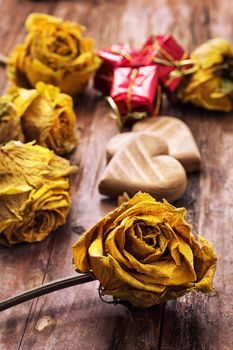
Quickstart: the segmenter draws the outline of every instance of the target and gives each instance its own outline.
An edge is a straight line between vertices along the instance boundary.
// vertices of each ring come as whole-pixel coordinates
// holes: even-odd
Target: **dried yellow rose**
[[[71,95],[75,95],[85,88],[91,75],[100,65],[100,59],[95,55],[92,39],[83,37],[84,27],[69,22],[65,22],[58,18],[46,14],[34,13],[29,15],[25,23],[28,34],[23,43],[14,49],[9,59],[8,74],[9,80],[22,87],[35,86],[37,82],[42,81],[46,83],[58,86],[62,91]]]
[[[196,66],[198,67],[198,70],[189,77],[184,84],[178,91],[177,96],[184,102],[192,103],[206,109],[223,111],[227,112],[232,110],[233,78],[233,49],[227,41],[219,38],[210,40],[200,46],[191,54],[191,58]]]
[[[0,243],[7,244],[14,244],[22,242],[37,242],[43,240],[48,234],[59,226],[65,223],[70,206],[70,196],[69,192],[70,186],[68,175],[76,171],[77,166],[70,166],[68,161],[54,154],[54,152],[38,145],[33,145],[32,143],[24,144],[18,141],[13,141],[0,148],[0,205],[1,209],[0,214]]]
[[[84,234],[81,238],[73,247],[73,254],[74,264],[80,272],[90,272],[100,281],[102,293],[111,295],[120,300],[128,301],[135,306],[145,308],[181,296],[190,291],[197,290],[204,292],[213,291],[212,282],[216,266],[216,257],[210,244],[201,238],[201,246],[192,233],[190,225],[184,219],[186,212],[184,208],[178,209],[166,202],[158,202],[148,194],[138,193],[134,197],[106,216]]]
[[[61,155],[69,152],[73,150],[77,143],[75,128],[76,118],[73,109],[73,105],[72,98],[68,95],[60,92],[59,88],[40,82],[36,84],[36,89],[28,90],[14,86],[8,89],[7,93],[0,98],[0,108],[6,104],[13,106],[17,113],[18,118],[17,120],[25,137],[26,142],[35,140],[38,144],[49,148],[55,151],[55,153]],[[15,137],[10,133],[5,138],[5,142],[15,139],[20,139]],[[14,121],[12,117],[10,123],[13,129],[13,126]],[[2,136],[0,129],[0,140]]]

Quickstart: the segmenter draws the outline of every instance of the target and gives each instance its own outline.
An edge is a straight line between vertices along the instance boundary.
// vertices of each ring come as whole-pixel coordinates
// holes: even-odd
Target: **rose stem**
[[[24,302],[49,293],[62,289],[81,284],[89,282],[94,281],[94,277],[92,277],[88,274],[78,274],[77,276],[69,277],[68,277],[50,282],[34,288],[17,295],[8,299],[6,299],[0,302],[0,311],[3,311],[14,306]]]
[[[7,65],[9,60],[9,58],[1,53],[0,54],[0,65]]]

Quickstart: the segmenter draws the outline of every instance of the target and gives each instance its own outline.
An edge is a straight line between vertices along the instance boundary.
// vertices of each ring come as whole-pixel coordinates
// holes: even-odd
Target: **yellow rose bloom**
[[[191,231],[191,227],[184,219],[186,212],[184,208],[178,209],[166,202],[158,202],[148,194],[138,193],[131,199],[103,218],[95,225],[87,231],[73,247],[73,256],[74,264],[80,272],[90,272],[101,282],[101,293],[111,295],[115,298],[129,302],[135,306],[145,308],[181,296],[190,291],[197,290],[204,292],[213,291],[212,282],[216,266],[216,257],[210,244],[201,238],[201,246]]]
[[[70,206],[70,196],[69,192],[70,186],[68,176],[77,170],[77,166],[70,166],[68,161],[56,155],[51,151],[46,148],[31,143],[23,144],[20,141],[12,142],[0,147],[0,204],[1,208],[0,215],[0,243],[10,245],[22,242],[37,242],[43,240],[52,231],[61,225],[65,223]]]
[[[191,58],[196,66],[198,67],[197,71],[190,76],[178,91],[177,96],[184,102],[191,103],[206,109],[223,111],[228,112],[232,110],[232,104],[233,82],[232,74],[233,70],[233,50],[229,43],[225,40],[217,38],[210,40],[200,46],[191,54]]]
[[[46,14],[34,13],[29,15],[25,24],[28,34],[23,44],[16,47],[10,56],[8,68],[8,76],[10,81],[21,87],[35,87],[36,83],[40,81],[57,86],[64,92],[73,96],[82,91],[86,86],[92,73],[100,66],[100,60],[94,53],[92,39],[83,37],[84,27],[69,22],[65,22],[61,19]]]
[[[72,99],[69,95],[61,93],[60,92],[59,88],[40,82],[36,84],[36,89],[28,90],[14,86],[8,89],[7,93],[0,98],[0,111],[2,105],[9,104],[13,106],[17,113],[18,121],[19,122],[26,141],[27,142],[35,140],[38,144],[49,148],[55,151],[55,153],[61,155],[69,152],[73,150],[77,143],[77,140],[75,132],[76,118],[73,108],[73,103]],[[10,133],[9,137],[5,137],[6,142],[15,139]],[[0,140],[1,138],[1,128],[0,130]]]

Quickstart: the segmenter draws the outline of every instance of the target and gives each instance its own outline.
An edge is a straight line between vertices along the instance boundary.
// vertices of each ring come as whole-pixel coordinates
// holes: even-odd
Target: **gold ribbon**
[[[156,42],[152,43],[154,44],[150,46],[147,48],[155,49],[165,57],[166,58],[156,57],[153,58],[153,62],[165,65],[166,66],[173,66],[177,69],[169,73],[169,78],[165,85],[169,86],[173,79],[187,75],[192,74],[198,70],[198,66],[196,66],[194,61],[191,59],[187,58],[187,54],[185,52],[183,55],[181,59],[182,60],[176,60],[163,48],[159,45],[157,40],[156,38]],[[186,69],[183,68],[187,65],[193,65],[193,67],[185,68]]]
[[[133,58],[132,57],[128,52],[121,49],[111,49],[112,54],[113,53],[116,53],[121,55],[129,61]]]
[[[131,72],[129,84],[127,92],[127,98],[126,103],[128,111],[129,112],[131,112],[132,108],[131,101],[133,85],[136,78],[137,77],[138,69],[134,68],[133,68],[132,72]]]
[[[155,108],[153,112],[152,116],[154,116],[158,115],[160,109],[162,98],[162,90],[160,85],[159,84],[157,88],[156,101]]]
[[[111,96],[106,97],[105,99],[111,108],[113,110],[114,114],[111,114],[111,118],[115,120],[119,130],[121,131],[123,127],[122,119],[117,105],[116,104],[114,100]]]
[[[105,98],[107,102],[110,106],[112,109],[114,113],[112,115],[111,113],[111,118],[115,120],[117,124],[119,130],[122,131],[123,128],[126,121],[132,118],[138,120],[140,120],[148,116],[148,113],[146,112],[133,112],[129,113],[125,116],[124,116],[123,120],[120,114],[119,109],[115,102],[111,96],[109,96]],[[124,122],[122,121],[124,120]]]

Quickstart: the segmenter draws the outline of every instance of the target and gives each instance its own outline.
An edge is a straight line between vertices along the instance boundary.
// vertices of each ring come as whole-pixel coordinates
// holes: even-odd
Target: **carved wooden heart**
[[[187,182],[186,173],[181,163],[172,157],[168,156],[168,147],[165,141],[149,132],[135,133],[128,143],[126,147],[123,145],[112,158],[104,171],[99,184],[99,189],[100,193],[111,197],[116,197],[127,191],[128,195],[133,195],[139,191],[147,192],[159,199],[164,198],[170,201],[175,200],[182,196],[185,190]]]
[[[141,132],[148,131],[155,132],[156,134],[167,142],[169,149],[169,155],[179,160],[186,170],[188,172],[196,171],[200,170],[201,166],[201,157],[198,148],[191,132],[188,126],[184,122],[179,119],[173,117],[167,116],[160,117],[152,118],[135,123],[132,129],[133,132]]]
[[[121,133],[117,134],[110,139],[107,145],[106,149],[107,161],[109,161],[122,146],[126,146],[135,136],[135,133],[131,132],[123,132],[125,133]],[[168,154],[168,146],[165,142],[167,151],[165,154]]]

